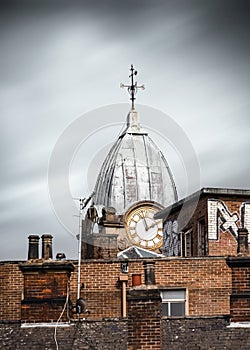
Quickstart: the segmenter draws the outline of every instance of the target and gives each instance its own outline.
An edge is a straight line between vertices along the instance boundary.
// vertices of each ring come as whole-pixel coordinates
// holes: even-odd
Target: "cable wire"
[[[57,331],[58,325],[64,313],[68,303],[69,299],[69,293],[70,281],[68,281],[67,290],[67,294],[64,306],[62,311],[57,321],[55,326],[54,337],[55,342],[56,346],[56,350],[59,350],[57,339]],[[67,315],[67,316],[69,320],[68,313]]]

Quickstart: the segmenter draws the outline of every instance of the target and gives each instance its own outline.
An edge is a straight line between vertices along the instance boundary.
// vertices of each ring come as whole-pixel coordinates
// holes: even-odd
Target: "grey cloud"
[[[20,257],[25,258],[27,233],[55,232],[56,240],[68,256],[76,257],[76,242],[58,222],[51,208],[46,187],[49,158],[57,139],[66,127],[79,115],[101,105],[129,101],[125,91],[119,91],[119,82],[128,83],[129,65],[134,63],[139,72],[138,81],[146,84],[146,91],[138,95],[138,102],[156,107],[173,116],[189,137],[200,160],[203,186],[249,187],[249,115],[249,64],[250,60],[249,35],[249,3],[243,0],[235,1],[224,0],[218,1],[183,0],[179,1],[105,1],[27,0],[0,1],[0,37],[1,41],[0,66],[1,74],[0,95],[1,127],[1,191],[4,195],[1,202],[2,217],[1,236],[6,244],[0,251],[0,259]],[[123,122],[127,115],[117,115],[117,122]],[[10,236],[15,242],[15,250],[8,241]],[[99,167],[93,163],[95,171]],[[112,135],[112,142],[116,135]]]

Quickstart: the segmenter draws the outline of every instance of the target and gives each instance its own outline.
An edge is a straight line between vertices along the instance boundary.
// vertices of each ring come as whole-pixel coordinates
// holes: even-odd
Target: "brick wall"
[[[180,259],[176,258],[169,259],[164,261],[158,260],[155,267],[156,277],[156,283],[163,288],[187,288],[188,298],[188,303],[189,315],[214,315],[229,314],[230,306],[231,280],[231,271],[223,258],[184,258]]]
[[[219,230],[219,233],[218,240],[209,240],[209,255],[212,256],[233,256],[237,255],[237,240],[236,238],[229,230],[225,231]],[[237,213],[240,219],[240,210],[242,203],[243,202],[247,201],[247,198],[244,198],[238,199],[234,197],[229,198],[225,197],[220,198],[227,207],[231,214],[232,213]],[[240,227],[240,220],[237,222],[237,226]]]
[[[24,297],[21,303],[21,320],[27,322],[46,322],[57,321],[66,301],[67,294],[69,293],[69,288],[70,274],[74,267],[70,262],[45,260],[29,261],[19,265],[19,266],[24,276]],[[65,321],[67,320],[67,313],[65,312],[61,319]]]
[[[161,306],[161,299],[159,291],[157,289],[145,288],[139,289],[133,289],[128,291],[127,300],[128,298],[128,350],[134,350],[151,349],[157,350],[161,349],[162,339],[162,329]]]
[[[230,307],[234,321],[247,319],[237,318],[238,309],[249,320],[250,267],[246,263],[248,257],[226,259],[215,257],[201,258],[170,258],[155,260],[155,274],[156,284],[159,290],[167,288],[187,288],[188,316],[179,320],[173,319],[163,319],[162,326],[159,317],[161,311],[160,300],[139,301],[134,299],[131,304],[128,299],[128,319],[121,319],[121,285],[119,279],[121,272],[121,262],[117,260],[104,261],[98,260],[82,261],[82,282],[84,286],[80,295],[87,300],[91,314],[82,323],[76,322],[70,329],[58,329],[58,338],[60,342],[60,349],[106,349],[117,349],[116,345],[119,344],[119,349],[133,349],[134,344],[138,348],[145,349],[156,346],[153,342],[161,339],[161,330],[163,335],[163,349],[218,349],[223,348],[236,349],[236,344],[242,344],[242,349],[247,349],[249,344],[249,330],[227,328],[226,319],[221,316],[230,314]],[[4,263],[0,264],[1,287],[1,294],[0,307],[2,320],[20,320],[21,296],[23,289],[23,277],[17,263]],[[20,324],[10,325],[5,324],[0,326],[0,344],[4,344],[6,349],[16,348],[15,344],[18,340],[19,348],[28,349],[44,349],[45,345],[50,349],[54,349],[53,329],[39,328],[26,329],[20,328]],[[143,260],[133,260],[128,262],[128,295],[132,285],[132,275],[136,273],[142,274],[142,281],[144,285],[144,271]],[[71,275],[70,296],[74,303],[77,295],[77,265],[75,261],[75,270]],[[43,293],[55,296],[53,290],[49,291],[48,284],[52,283],[51,277],[47,272],[45,280],[40,280],[40,284],[43,288]],[[30,286],[35,290],[26,292],[31,297],[36,291],[37,277],[30,281]],[[140,344],[129,340],[128,336],[140,338],[145,338]],[[62,304],[55,314],[57,320],[62,308]],[[149,342],[152,332],[156,334]],[[185,339],[191,342],[186,347]],[[65,290],[61,290],[61,294],[65,297]],[[40,288],[38,296],[42,296]],[[244,341],[240,338],[245,334]],[[228,262],[233,260],[233,265]]]
[[[88,303],[88,308],[90,311],[89,319],[95,319],[105,317],[121,317],[121,283],[118,281],[120,273],[120,264],[118,261],[96,260],[89,260],[87,261],[82,261],[81,270],[81,284],[85,285],[81,290],[81,297],[85,299]],[[75,270],[72,274],[71,279],[71,292],[70,297],[73,302],[77,299],[77,264],[75,261]]]
[[[185,202],[185,207],[178,206],[172,210],[167,220],[171,220],[178,219],[179,226],[179,230],[188,231],[186,230],[192,229],[192,256],[199,256],[198,241],[198,224],[199,220],[204,219],[205,223],[205,233],[207,237],[209,228],[210,227],[217,229],[217,217],[211,217],[211,213],[208,213],[208,199],[214,199],[222,201],[226,206],[231,214],[237,213],[239,219],[235,226],[241,227],[241,209],[242,203],[249,201],[249,197],[243,195],[241,196],[236,196],[209,194],[202,194],[195,209],[194,213],[192,213],[193,205],[193,201]],[[218,239],[208,239],[208,256],[233,256],[237,255],[237,238],[228,230],[224,231],[220,229],[218,233]],[[211,220],[213,221],[212,226],[211,225]],[[206,249],[204,247],[204,254]],[[250,244],[249,246],[249,252],[250,250]]]
[[[209,241],[209,255],[212,256],[232,256],[236,255],[237,251],[237,241],[235,237],[229,232],[223,232],[220,230],[219,236],[219,240],[214,241],[210,240]]]
[[[19,268],[19,262],[1,262],[0,265],[0,320],[10,320],[12,321],[21,319],[21,301],[23,294],[23,277],[22,273]]]
[[[229,314],[230,310],[231,278],[231,269],[227,265],[225,259],[221,258],[168,258],[161,260],[157,260],[155,267],[156,284],[163,288],[187,288],[188,296],[189,315],[208,315]],[[87,300],[90,312],[89,319],[100,319],[104,317],[121,317],[121,282],[118,280],[121,273],[121,262],[117,260],[104,261],[100,260],[82,261],[81,276],[81,282],[84,283],[84,287],[81,291],[81,296]],[[0,265],[1,287],[0,312],[1,320],[21,320],[21,302],[23,291],[23,277],[17,263],[6,263]],[[46,275],[47,281],[43,280],[44,275],[37,275],[34,279],[34,285],[29,286],[36,289],[36,284],[39,278],[42,288],[28,292],[27,297],[32,295],[34,296],[42,292],[44,296],[53,296],[53,291],[48,287],[51,275]],[[132,288],[132,274],[141,274],[142,278],[142,283],[144,283],[144,269],[142,260],[129,261],[128,288]],[[75,270],[71,273],[70,296],[71,301],[75,302],[77,298],[77,264],[75,261]],[[66,288],[59,294],[65,298]],[[54,280],[50,280],[53,286]],[[65,278],[59,275],[58,278]]]
[[[230,313],[231,275],[231,270],[226,263],[225,259],[213,257],[215,258],[169,258],[156,260],[155,270],[156,282],[162,289],[169,288],[187,288],[189,315],[221,315]],[[121,317],[121,282],[119,282],[119,277],[121,273],[121,262],[116,260],[112,261],[91,260],[82,262],[81,280],[85,287],[81,290],[81,296],[87,300],[90,313],[87,319],[93,319],[105,317]],[[128,262],[128,288],[132,288],[132,274],[141,274],[142,278],[142,284],[144,284],[144,269],[142,260],[136,260]],[[77,282],[77,271],[76,267],[71,277],[71,300],[76,300]]]
[[[230,310],[231,316],[233,321],[250,321],[250,257],[233,257],[235,258],[230,258],[226,261],[232,269],[232,293],[230,299]]]
[[[29,322],[48,322],[57,320],[61,312],[66,300],[67,288],[67,284],[68,278],[65,273],[43,273],[39,272],[41,273],[27,274],[24,277],[24,298],[21,307],[22,311],[21,315],[22,321]],[[66,321],[66,312],[62,319]]]

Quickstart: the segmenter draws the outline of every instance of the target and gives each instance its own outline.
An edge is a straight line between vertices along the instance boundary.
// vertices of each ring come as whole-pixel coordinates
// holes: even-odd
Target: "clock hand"
[[[159,222],[155,222],[149,226],[148,225],[148,229],[152,228],[157,225],[158,225]]]
[[[146,229],[147,232],[149,228],[147,224],[145,216],[144,216],[142,212],[142,217],[145,229]]]
[[[145,217],[144,216],[143,220],[146,231],[148,231],[149,228],[146,221]]]
[[[153,228],[157,223],[156,222],[154,223],[149,226],[148,225],[148,229]]]

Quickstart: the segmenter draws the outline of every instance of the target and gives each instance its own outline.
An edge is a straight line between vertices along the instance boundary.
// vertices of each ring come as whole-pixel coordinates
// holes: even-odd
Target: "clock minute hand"
[[[155,222],[149,226],[148,225],[148,229],[155,227],[157,225],[158,225],[159,222]]]

